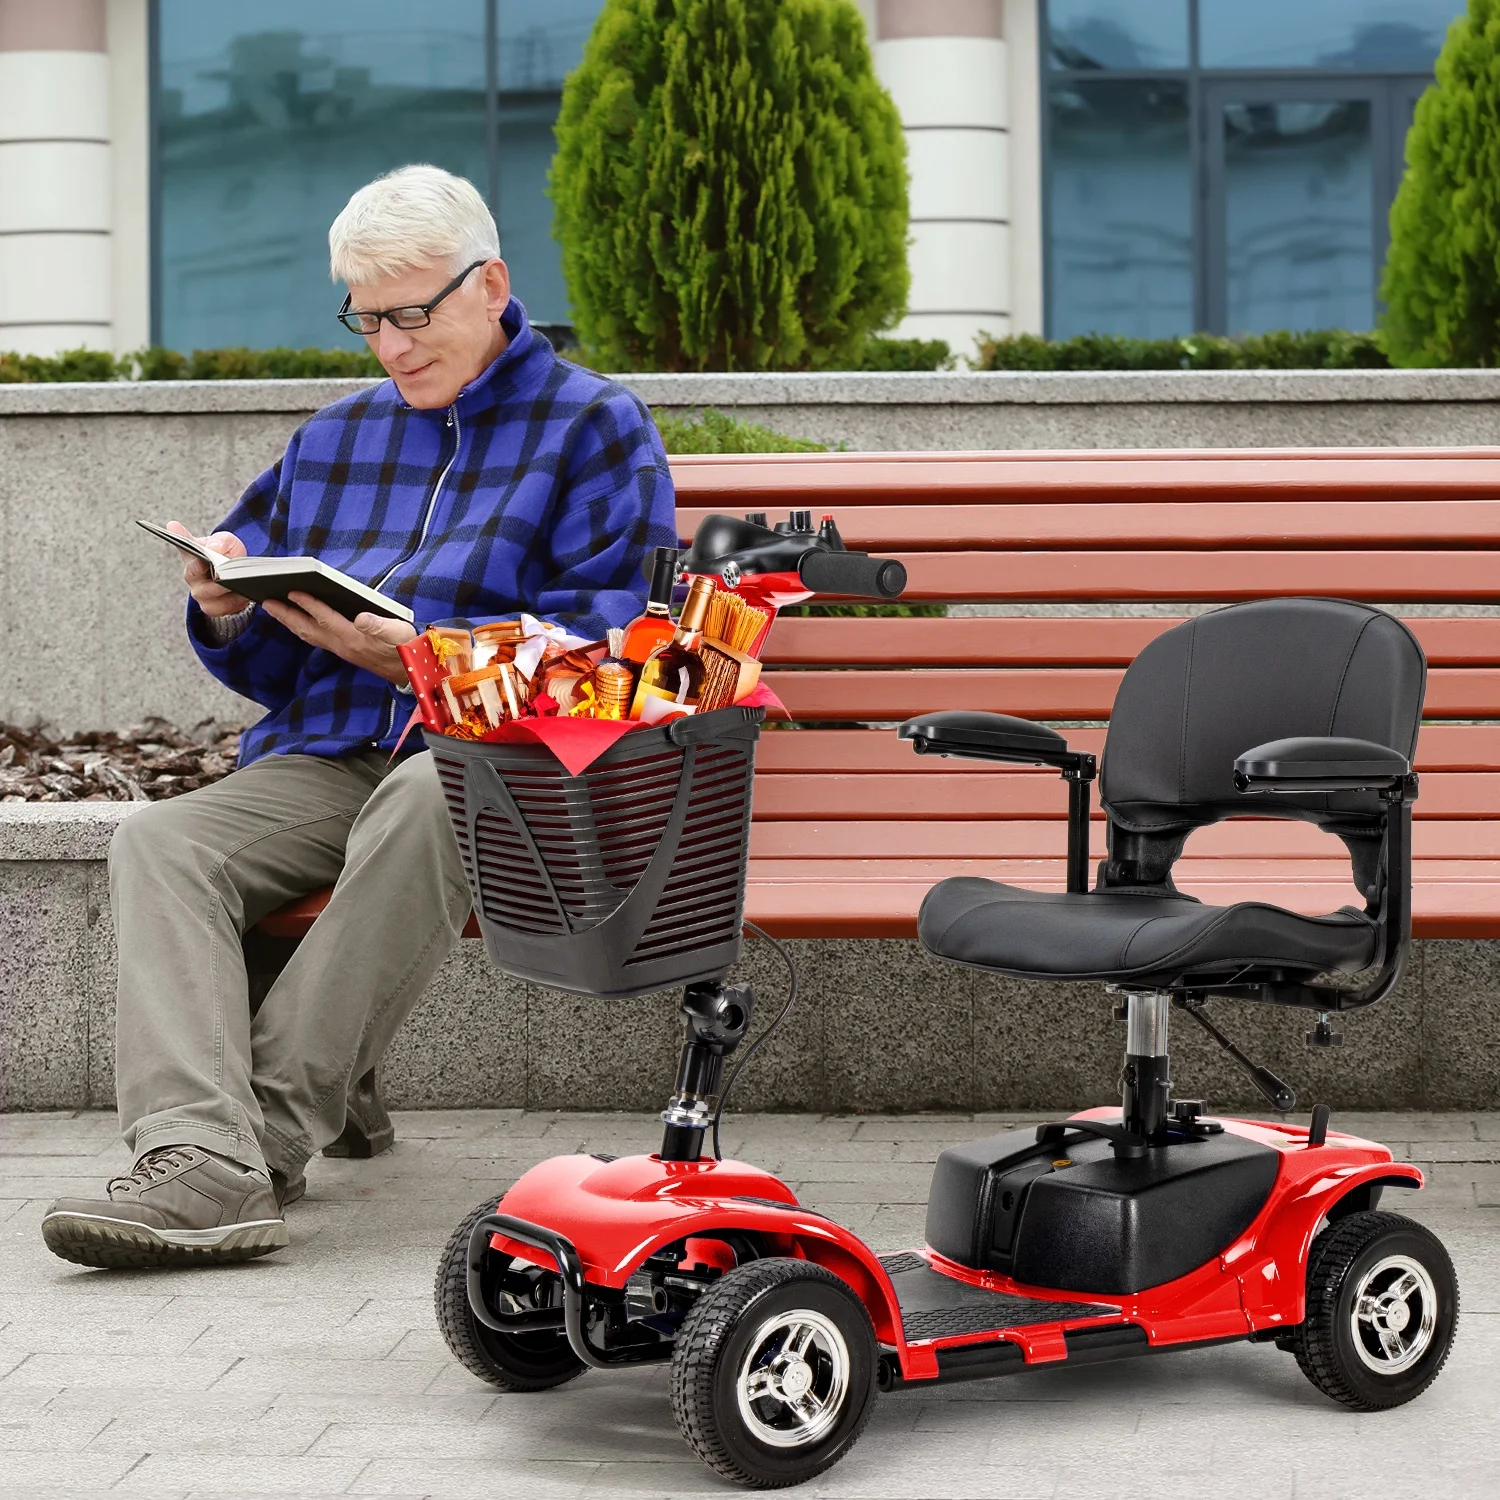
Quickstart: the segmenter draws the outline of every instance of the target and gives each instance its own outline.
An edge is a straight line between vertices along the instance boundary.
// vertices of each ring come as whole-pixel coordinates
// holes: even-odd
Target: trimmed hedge
[[[232,348],[193,351],[191,355],[153,346],[118,358],[107,352],[80,348],[49,357],[0,352],[0,383],[101,382],[119,380],[181,380],[339,378],[379,376],[385,372],[370,351],[361,348],[331,350],[274,348],[263,350]]]
[[[1303,332],[1280,331],[1234,338],[1207,334],[1152,340],[1093,333],[1062,341],[1048,341],[1028,333],[998,338],[981,332],[974,368],[983,371],[1063,371],[1389,368],[1390,364],[1377,334],[1332,330]]]
[[[799,452],[826,452],[829,446],[823,443],[786,436],[766,427],[740,419],[711,408],[678,416],[661,413],[654,418],[668,454],[731,454]]]

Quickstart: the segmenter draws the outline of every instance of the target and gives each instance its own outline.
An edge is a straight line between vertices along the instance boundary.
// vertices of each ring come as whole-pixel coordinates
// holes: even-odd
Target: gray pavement
[[[307,1198],[289,1211],[290,1249],[245,1266],[154,1273],[85,1271],[52,1258],[37,1228],[52,1195],[94,1190],[128,1164],[107,1114],[0,1116],[0,1496],[220,1496],[683,1497],[732,1494],[689,1454],[671,1419],[664,1371],[596,1373],[538,1397],[494,1393],[450,1359],[433,1322],[430,1291],[437,1254],[458,1218],[538,1159],[559,1152],[652,1150],[659,1129],[649,1116],[467,1111],[400,1114],[396,1149],[373,1162],[313,1162]],[[1354,1415],[1322,1398],[1274,1346],[1236,1345],[1119,1365],[1054,1371],[881,1398],[865,1435],[843,1463],[799,1494],[876,1497],[1190,1497],[1194,1500],[1500,1497],[1500,1114],[1343,1115],[1334,1127],[1371,1135],[1430,1169],[1431,1187],[1398,1203],[1443,1236],[1459,1270],[1464,1312],[1450,1365],[1425,1397],[1390,1414]],[[919,1241],[929,1167],[944,1143],[1000,1128],[1002,1117],[758,1116],[729,1121],[725,1151],[780,1171],[807,1204],[838,1217],[883,1251]]]

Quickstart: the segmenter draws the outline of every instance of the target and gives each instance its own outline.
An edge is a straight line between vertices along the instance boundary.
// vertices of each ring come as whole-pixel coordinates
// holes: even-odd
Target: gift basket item
[[[463,740],[436,733],[427,735],[450,812],[489,957],[501,971],[513,977],[600,997],[625,997],[722,976],[740,956],[754,755],[764,710],[731,706],[636,730],[622,737],[576,777],[544,745]]]

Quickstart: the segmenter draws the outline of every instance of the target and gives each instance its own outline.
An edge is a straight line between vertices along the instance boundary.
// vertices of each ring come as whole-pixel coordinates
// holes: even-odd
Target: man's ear
[[[497,258],[486,263],[482,271],[487,310],[493,320],[498,320],[510,300],[511,288],[508,268],[503,260]]]

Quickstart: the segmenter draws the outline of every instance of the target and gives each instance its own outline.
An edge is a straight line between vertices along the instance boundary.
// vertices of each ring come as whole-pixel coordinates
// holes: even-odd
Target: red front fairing
[[[740,1162],[663,1163],[656,1157],[636,1156],[605,1162],[593,1156],[554,1157],[530,1170],[503,1196],[498,1211],[545,1226],[571,1239],[583,1261],[586,1279],[596,1286],[620,1289],[648,1256],[677,1240],[696,1239],[695,1258],[714,1265],[725,1259],[715,1232],[746,1231],[757,1235],[769,1253],[816,1261],[844,1278],[867,1304],[878,1340],[896,1351],[904,1380],[934,1379],[939,1349],[1004,1339],[1019,1345],[1028,1364],[1066,1359],[1065,1332],[1123,1322],[1142,1327],[1153,1347],[1243,1336],[1261,1329],[1298,1324],[1304,1315],[1306,1261],[1311,1240],[1327,1211],[1351,1189],[1374,1180],[1420,1187],[1423,1175],[1414,1167],[1395,1163],[1386,1147],[1332,1131],[1321,1147],[1308,1147],[1306,1127],[1225,1119],[1225,1129],[1280,1151],[1282,1163],[1266,1204],[1247,1230],[1225,1251],[1183,1278],[1130,1296],[1095,1295],[1020,1284],[1001,1274],[969,1270],[927,1250],[920,1252],[942,1275],[992,1291],[1047,1301],[1080,1302],[1079,1318],[907,1342],[894,1289],[878,1258],[856,1235],[830,1220],[796,1206],[793,1193],[770,1173]],[[496,1235],[492,1247],[534,1262],[547,1257]],[[1077,1118],[1113,1119],[1118,1110],[1101,1107]]]

